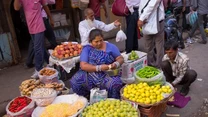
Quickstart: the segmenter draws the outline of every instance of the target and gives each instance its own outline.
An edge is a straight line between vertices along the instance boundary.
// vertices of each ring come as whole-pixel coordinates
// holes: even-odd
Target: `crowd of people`
[[[125,48],[126,53],[129,53],[133,50],[138,50],[138,29],[143,27],[153,21],[147,20],[155,14],[157,27],[152,27],[159,29],[155,34],[143,33],[144,47],[147,57],[148,65],[156,67],[163,70],[166,80],[174,86],[178,84],[184,85],[183,86],[180,94],[187,95],[189,91],[189,87],[195,80],[198,74],[188,66],[189,58],[184,54],[178,51],[178,42],[173,40],[164,39],[164,27],[165,13],[167,10],[171,10],[175,7],[181,6],[181,8],[178,12],[182,15],[183,19],[182,27],[184,31],[190,31],[188,40],[192,38],[195,31],[199,27],[202,39],[199,43],[203,44],[207,43],[206,35],[204,31],[204,24],[206,25],[205,17],[208,13],[208,0],[125,0],[127,6],[129,10],[129,15],[125,17],[127,26],[126,29],[126,34],[127,38]],[[108,17],[105,4],[104,5],[105,0],[90,0],[89,8],[84,9],[85,19],[79,23],[79,31],[81,39],[81,44],[84,46],[80,56],[80,70],[71,78],[70,83],[74,92],[80,95],[88,96],[91,88],[98,87],[102,89],[107,89],[109,97],[116,98],[120,98],[119,91],[123,84],[119,76],[111,76],[107,75],[106,71],[119,68],[124,61],[118,48],[114,44],[104,41],[102,31],[107,32],[119,27],[122,24],[117,20],[110,24],[106,24],[101,21],[100,12],[101,5],[105,11],[105,16]],[[48,63],[48,55],[44,43],[44,38],[47,37],[53,48],[57,45],[52,28],[54,22],[52,18],[47,4],[54,4],[56,0],[14,0],[14,7],[16,11],[23,7],[29,31],[31,35],[32,39],[30,43],[28,58],[26,64],[29,68],[33,66],[33,57],[35,61],[35,73],[32,77],[36,78],[39,71],[43,68],[44,60]],[[193,12],[197,11],[198,18],[192,27],[187,23],[186,16],[189,12]]]

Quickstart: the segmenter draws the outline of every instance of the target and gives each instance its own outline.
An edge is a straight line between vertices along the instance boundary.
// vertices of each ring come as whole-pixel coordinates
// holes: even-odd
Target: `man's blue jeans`
[[[47,38],[51,45],[51,48],[54,49],[57,45],[56,38],[54,34],[53,30],[47,18],[43,18],[46,29],[44,32],[45,37]],[[33,65],[34,54],[33,45],[33,41],[31,40],[29,44],[28,55],[26,62],[26,65],[29,66]],[[47,64],[49,63],[49,56],[46,49],[44,51],[44,58]],[[45,40],[45,39],[46,38],[42,39]],[[45,49],[45,46],[44,47]]]
[[[29,50],[33,48],[35,57],[35,67],[37,71],[39,71],[43,68],[44,58],[44,53],[45,49],[44,42],[44,32],[40,32],[42,33],[32,34],[31,33],[32,41],[32,45],[34,46],[30,47],[31,45],[30,43]]]

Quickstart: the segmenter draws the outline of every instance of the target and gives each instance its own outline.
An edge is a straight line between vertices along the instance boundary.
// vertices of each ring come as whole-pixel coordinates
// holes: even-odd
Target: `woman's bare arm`
[[[123,55],[122,57],[121,55],[117,57],[115,62],[113,63],[111,65],[111,69],[116,69],[117,67],[118,66],[114,63],[117,62],[118,62],[120,66],[119,67],[124,63],[124,60]]]
[[[86,62],[80,62],[80,66],[82,70],[89,72],[96,72],[96,65],[92,65]],[[109,69],[108,65],[104,64],[102,64],[101,67],[101,71],[105,71]]]

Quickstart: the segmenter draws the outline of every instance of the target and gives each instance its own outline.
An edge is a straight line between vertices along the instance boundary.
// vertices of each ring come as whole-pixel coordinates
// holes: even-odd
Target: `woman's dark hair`
[[[91,30],[91,31],[89,35],[89,42],[91,42],[97,37],[95,36],[99,36],[103,37],[102,31],[98,29],[95,29]]]
[[[178,49],[178,42],[173,40],[167,40],[169,41],[165,42],[164,49],[167,50],[173,49],[173,50],[177,51]]]

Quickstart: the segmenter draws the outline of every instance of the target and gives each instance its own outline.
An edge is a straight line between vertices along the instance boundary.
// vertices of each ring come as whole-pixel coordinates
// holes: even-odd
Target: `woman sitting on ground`
[[[119,92],[122,87],[122,82],[119,75],[115,76],[110,76],[107,74],[107,70],[113,69],[112,70],[119,68],[124,61],[124,59],[121,55],[119,50],[114,44],[106,42],[103,40],[103,36],[101,31],[97,29],[95,29],[90,32],[89,36],[89,40],[90,44],[83,47],[83,49],[80,56],[80,70],[74,75],[70,81],[71,86],[74,92],[78,94],[86,97],[90,95],[90,91],[92,88],[96,88],[105,89],[108,91],[108,97],[111,98],[120,98],[120,94]]]

